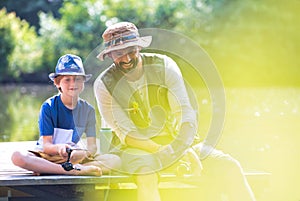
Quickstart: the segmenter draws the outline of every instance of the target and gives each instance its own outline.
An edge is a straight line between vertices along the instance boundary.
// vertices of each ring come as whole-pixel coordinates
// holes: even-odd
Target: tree
[[[2,58],[5,58],[1,66],[1,70],[4,74],[0,74],[0,80],[5,80],[9,77],[17,78],[23,73],[30,73],[34,71],[36,66],[38,66],[41,62],[42,49],[40,49],[38,39],[35,31],[33,27],[30,27],[28,23],[24,20],[20,20],[14,13],[7,14],[5,8],[0,11],[1,24],[0,22],[0,34],[4,34],[1,38],[1,48],[5,51],[1,51]]]
[[[13,35],[12,31],[8,22],[8,20],[3,20],[6,18],[11,18],[14,16],[6,16],[6,11],[7,10],[3,9],[1,10],[0,11],[0,19],[2,19],[0,22],[0,39],[1,37],[0,44],[1,47],[0,52],[0,58],[2,58],[0,61],[0,80],[1,80],[8,75],[9,59],[9,57],[13,51],[15,46],[15,42],[13,39]]]
[[[43,62],[43,67],[45,72],[52,72],[58,58],[62,55],[68,53],[76,54],[82,57],[83,59],[87,57],[92,50],[99,45],[101,36],[99,35],[105,28],[104,23],[100,20],[99,20],[102,13],[99,9],[99,1],[75,1],[68,1],[64,2],[63,6],[60,10],[62,17],[59,19],[54,18],[51,13],[45,13],[43,12],[39,13],[40,23],[39,35],[42,42],[42,48],[44,49]]]
[[[62,4],[62,0],[20,0],[16,1],[8,0],[1,0],[0,3],[0,8],[4,7],[5,9],[6,7],[7,12],[15,12],[18,17],[27,21],[30,25],[35,27],[37,31],[40,28],[39,23],[39,19],[38,14],[39,12],[52,13],[52,15],[56,18],[60,18],[60,14],[58,11]]]

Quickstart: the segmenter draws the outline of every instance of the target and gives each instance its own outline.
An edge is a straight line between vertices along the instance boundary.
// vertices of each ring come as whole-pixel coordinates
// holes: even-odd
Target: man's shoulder
[[[117,69],[115,64],[114,63],[112,64],[107,68],[103,71],[102,71],[98,77],[101,79],[108,74],[114,73]]]
[[[94,87],[98,87],[102,85],[103,83],[104,85],[103,80],[104,78],[109,79],[106,77],[111,77],[111,76],[115,70],[115,64],[111,64],[111,65],[106,68],[106,69],[101,72],[95,80],[94,83]]]
[[[167,56],[162,54],[156,53],[141,53],[143,60],[144,64],[155,64],[164,63],[164,59],[165,60]]]

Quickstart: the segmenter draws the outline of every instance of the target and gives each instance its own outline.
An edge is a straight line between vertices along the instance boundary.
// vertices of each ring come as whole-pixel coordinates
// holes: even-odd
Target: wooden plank
[[[123,183],[129,183],[134,182],[134,177],[127,175],[103,175],[99,177],[93,176],[79,176],[57,175],[40,176],[24,175],[8,175],[4,176],[0,176],[0,186],[20,186],[29,185],[33,186],[44,185],[65,185],[88,184],[102,184]],[[201,181],[201,177],[197,177],[192,175],[186,175],[179,177],[174,174],[161,174],[160,177],[160,182],[176,182],[191,183],[195,183]]]
[[[79,176],[57,175],[41,176],[21,175],[9,175],[5,176],[0,176],[0,186],[17,186],[30,185],[34,186],[41,185],[58,185],[62,184],[66,185],[83,184],[105,184],[111,182],[115,183],[118,182],[123,182],[127,181],[127,182],[131,180],[129,176],[117,175],[104,175],[100,177],[92,176]]]
[[[42,185],[58,185],[62,184],[66,185],[83,184],[95,184],[102,185],[114,183],[123,183],[134,182],[134,180],[131,176],[127,175],[102,175],[101,177],[89,176],[80,176],[58,175],[53,175],[33,176],[31,171],[25,170],[13,165],[10,159],[11,155],[15,150],[24,151],[31,149],[35,146],[36,141],[24,141],[22,142],[4,142],[0,143],[0,186],[18,186],[29,185],[33,186]],[[172,174],[168,175],[161,175],[160,181],[164,182],[165,181],[191,180],[192,178],[188,176],[180,178],[176,177],[176,175]]]
[[[120,174],[116,175],[103,175],[99,177],[95,176],[80,176],[58,175],[49,175],[33,176],[31,172],[20,168],[13,165],[10,159],[11,155],[16,148],[21,151],[25,151],[34,147],[35,141],[31,141],[27,142],[12,142],[0,143],[0,191],[2,196],[11,192],[13,192],[13,196],[9,200],[32,200],[63,200],[65,196],[70,195],[67,200],[77,201],[82,199],[86,193],[104,196],[103,192],[109,189],[114,192],[126,190],[136,190],[133,177],[129,175],[124,175]],[[193,175],[185,175],[179,176],[173,173],[164,172],[160,174],[160,180],[159,188],[164,191],[180,189],[185,189],[185,191],[194,190],[204,190],[201,180],[201,176],[197,177]],[[263,171],[248,171],[245,174],[252,186],[259,187],[254,189],[255,193],[264,188],[268,185],[269,178],[271,174]]]
[[[26,151],[34,148],[36,142],[34,141],[22,141],[20,142],[1,142],[0,145],[0,175],[13,174],[22,174],[31,173],[31,172],[18,167],[13,164],[11,160],[11,156],[14,151]]]
[[[31,149],[35,146],[36,141],[24,141],[20,142],[4,142],[0,143],[0,186],[9,186],[32,185],[43,185],[66,184],[102,184],[104,185],[108,183],[124,183],[133,182],[133,177],[126,175],[102,175],[101,177],[89,176],[78,176],[56,175],[34,176],[33,177],[32,172],[28,171],[13,165],[10,159],[11,155],[15,150],[24,151]],[[192,175],[184,175],[182,178],[174,174],[169,174],[165,173],[160,175],[160,182],[178,182],[193,183],[201,181],[201,178],[196,177]],[[256,171],[252,172],[247,172],[245,175],[253,180],[256,178],[267,178],[271,175],[265,172]]]

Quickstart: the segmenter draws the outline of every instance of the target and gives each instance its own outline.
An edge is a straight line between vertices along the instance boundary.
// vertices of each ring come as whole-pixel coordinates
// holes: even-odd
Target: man
[[[180,70],[175,62],[169,56],[151,53],[140,53],[141,49],[149,46],[152,40],[151,36],[140,37],[138,30],[134,24],[127,22],[121,22],[108,27],[103,34],[105,49],[97,56],[101,61],[110,56],[114,63],[98,77],[94,84],[94,90],[101,115],[105,121],[114,131],[120,142],[112,151],[118,153],[122,160],[123,166],[122,171],[136,175],[136,180],[138,188],[138,201],[160,201],[157,172],[171,166],[179,159],[186,156],[194,156],[194,149],[200,158],[200,152],[207,150],[207,146],[200,144],[195,145],[190,149],[197,132],[197,116],[190,103],[189,98]],[[232,187],[227,193],[231,200],[255,200],[253,195],[243,175],[239,163],[228,155],[214,149],[208,158],[207,170],[204,162],[203,179],[219,178],[228,182],[219,188],[225,190],[225,186]],[[193,160],[199,163],[194,173],[199,173],[202,165],[198,160]],[[230,171],[230,177],[226,176],[226,171]],[[214,182],[214,188],[218,182]]]

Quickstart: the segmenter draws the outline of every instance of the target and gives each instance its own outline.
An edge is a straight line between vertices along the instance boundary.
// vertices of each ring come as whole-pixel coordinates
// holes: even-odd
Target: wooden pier
[[[13,165],[10,158],[13,151],[18,150],[23,150],[33,149],[35,141],[24,142],[4,142],[0,143],[0,201],[54,201],[52,200],[61,201],[120,201],[136,201],[136,186],[133,178],[129,175],[115,175],[89,176],[48,175],[34,176],[31,171],[24,170]],[[201,184],[201,178],[191,175],[185,175],[179,176],[175,174],[161,174],[159,186],[162,198],[174,201],[182,201],[186,200],[193,201],[199,200],[199,197],[195,197],[195,194],[200,194],[204,189],[205,184]],[[254,171],[246,173],[249,182],[256,182],[260,189],[267,184],[269,175],[268,173]]]

